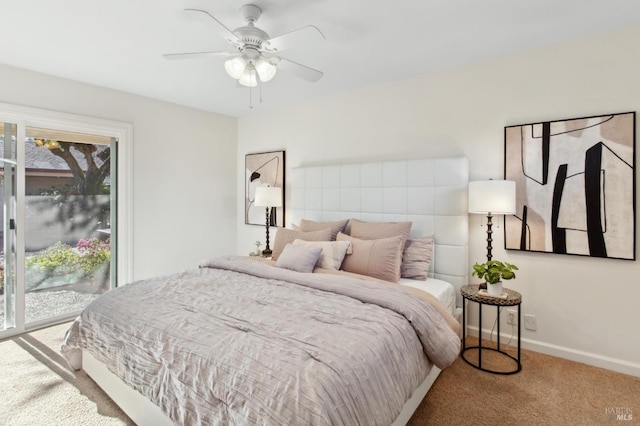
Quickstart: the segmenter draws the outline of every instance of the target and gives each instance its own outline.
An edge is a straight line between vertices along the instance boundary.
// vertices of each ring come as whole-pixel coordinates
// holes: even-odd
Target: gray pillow
[[[429,270],[433,259],[434,241],[433,236],[416,239],[407,239],[404,248],[401,269],[401,277],[419,280],[427,280]]]
[[[304,273],[308,273],[312,272],[316,264],[322,253],[322,247],[308,247],[296,245],[289,243],[285,245],[285,246],[282,252],[277,259],[275,266],[278,267]]]

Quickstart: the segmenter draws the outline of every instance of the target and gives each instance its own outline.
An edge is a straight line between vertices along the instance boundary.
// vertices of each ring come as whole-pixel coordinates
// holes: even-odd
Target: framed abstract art
[[[504,131],[505,164],[504,179],[516,181],[516,215],[505,217],[505,249],[635,260],[636,211],[635,158],[635,112],[629,112],[589,117],[507,126]]]
[[[284,226],[285,192],[285,151],[274,151],[270,152],[254,153],[245,155],[245,224],[265,225],[265,208],[254,206],[255,196],[255,189],[260,186],[269,186],[282,188],[282,207],[278,208],[272,208],[270,214],[270,226]]]

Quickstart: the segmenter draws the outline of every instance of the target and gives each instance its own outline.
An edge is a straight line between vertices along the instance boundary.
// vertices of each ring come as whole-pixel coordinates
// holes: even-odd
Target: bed
[[[466,212],[467,160],[463,158],[450,158],[296,168],[289,176],[291,200],[287,216],[294,224],[338,221],[348,216],[354,224],[411,222],[411,238],[432,237],[435,243],[426,281],[402,279],[395,286],[374,277],[319,267],[305,273],[285,267],[295,244],[286,244],[278,259],[267,262],[235,255],[208,260],[192,271],[133,283],[103,295],[74,322],[63,344],[63,354],[75,368],[83,368],[137,424],[406,424],[441,370],[457,359],[460,343],[454,320],[459,311],[458,287],[467,281]],[[319,253],[311,242],[297,244],[296,253]],[[358,239],[340,232],[337,238],[348,242],[354,254]],[[355,193],[361,194],[359,206],[338,199],[351,200]],[[190,316],[179,316],[176,311],[188,312]]]

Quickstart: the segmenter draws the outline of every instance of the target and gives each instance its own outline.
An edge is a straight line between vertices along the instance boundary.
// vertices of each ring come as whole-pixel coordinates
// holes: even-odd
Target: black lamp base
[[[272,250],[270,249],[269,242],[269,237],[270,215],[270,208],[266,207],[265,211],[266,223],[265,221],[266,231],[266,247],[262,252],[262,256],[265,257],[271,257],[272,253]]]
[[[487,217],[487,240],[486,238],[487,244],[487,261],[491,261],[492,257],[492,214],[488,212]],[[479,285],[479,289],[487,290],[487,284],[488,283],[484,282]]]

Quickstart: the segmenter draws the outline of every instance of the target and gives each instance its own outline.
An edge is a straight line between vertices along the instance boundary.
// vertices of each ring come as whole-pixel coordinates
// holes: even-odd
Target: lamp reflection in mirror
[[[260,207],[265,207],[266,213],[266,246],[262,253],[263,256],[271,256],[272,252],[269,245],[270,210],[274,208],[282,207],[282,189],[279,187],[263,186],[261,187],[257,187],[255,191],[255,196],[254,205]]]
[[[469,181],[468,194],[468,212],[475,214],[487,214],[487,261],[492,260],[492,218],[495,214],[500,215],[515,214],[516,210],[516,186],[514,181],[501,180]]]

